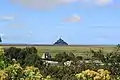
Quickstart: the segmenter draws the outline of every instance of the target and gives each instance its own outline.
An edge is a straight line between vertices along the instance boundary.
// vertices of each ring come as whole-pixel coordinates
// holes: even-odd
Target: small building
[[[67,45],[69,44],[60,38],[52,45]]]
[[[73,61],[68,61],[64,62],[64,65],[69,66],[70,66]]]
[[[55,61],[43,60],[45,62],[43,63],[47,65],[51,65],[54,66],[59,64],[57,63],[59,62]]]
[[[47,52],[42,55],[42,59],[51,59],[52,57],[50,53],[48,52]]]

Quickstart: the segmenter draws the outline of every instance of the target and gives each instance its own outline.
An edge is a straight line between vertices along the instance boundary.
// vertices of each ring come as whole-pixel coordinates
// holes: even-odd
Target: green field
[[[99,50],[99,49],[103,48],[105,52],[110,52],[115,48],[112,46],[40,46],[35,48],[39,49],[38,50],[38,52],[40,56],[47,51],[51,53],[54,58],[55,54],[59,53],[60,52],[71,52],[75,54],[77,57],[79,55],[85,57],[89,57],[92,55],[89,53],[85,53],[85,52],[90,50],[90,48],[95,50]]]
[[[88,56],[89,58],[90,54],[84,52],[91,50],[90,49],[90,48],[95,50],[99,50],[99,49],[103,48],[104,51],[107,52],[107,53],[112,51],[115,47],[116,46],[94,46],[90,45],[86,46],[82,45],[84,46],[33,46],[37,48],[39,56],[43,56],[41,55],[46,52],[50,52],[53,57],[55,56],[55,54],[62,52],[71,52],[78,56],[78,55],[86,57]],[[27,46],[13,46],[16,47],[23,48]],[[8,47],[12,47],[10,46],[2,46],[7,48]]]

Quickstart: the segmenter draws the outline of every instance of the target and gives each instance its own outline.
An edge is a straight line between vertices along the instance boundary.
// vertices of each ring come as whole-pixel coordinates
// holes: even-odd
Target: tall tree
[[[0,42],[2,42],[1,36],[0,38]]]

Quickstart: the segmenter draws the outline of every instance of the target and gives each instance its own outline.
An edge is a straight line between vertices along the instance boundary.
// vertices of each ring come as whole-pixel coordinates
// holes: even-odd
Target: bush
[[[111,80],[110,72],[108,70],[100,69],[96,72],[97,71],[88,70],[82,71],[82,72],[75,75],[77,78],[77,80]]]
[[[5,70],[8,75],[8,80],[19,80],[22,75],[21,74],[22,70],[23,72],[23,68],[19,65],[21,64],[14,64],[9,66],[5,69]]]
[[[62,64],[63,65],[49,65],[43,64],[43,63],[42,59],[38,56],[37,51],[38,50],[34,47],[19,48],[11,47],[3,51],[3,48],[0,48],[0,80],[39,80],[97,80],[98,77],[99,79],[100,80],[119,80],[120,78],[120,55],[118,51],[120,46],[118,46],[114,51],[110,53],[104,54],[103,50],[101,49],[97,51],[92,50],[89,52],[93,53],[92,59],[90,58],[89,58],[90,60],[89,61],[84,59],[84,61],[82,56],[77,56],[77,57],[72,53],[65,53],[67,52],[56,54],[55,58],[49,60],[59,61],[58,62]],[[68,66],[64,65],[64,61],[65,63],[67,61],[72,61],[71,65]],[[95,61],[97,60],[98,62],[100,61],[101,63],[96,63]],[[88,63],[85,62],[88,61]],[[111,74],[109,72],[110,70]],[[98,70],[99,69],[101,70]]]
[[[9,77],[7,73],[3,70],[0,70],[0,80],[8,80],[8,76]]]
[[[71,53],[62,52],[64,53],[59,53],[55,55],[55,60],[59,62],[63,62],[72,60],[73,61],[74,61],[76,57],[75,56],[74,54],[70,52]]]
[[[67,53],[65,52],[61,53],[55,55],[55,60],[59,62],[64,62],[68,60],[69,58]]]
[[[0,48],[0,69],[2,69],[6,68],[9,64],[6,59],[4,55],[4,49],[2,48]]]
[[[23,68],[19,65],[21,64],[14,64],[9,66],[3,70],[0,70],[0,77],[1,79],[0,80],[44,80],[46,79],[50,80],[52,78],[48,77],[45,77],[45,78],[41,75],[40,70],[36,67],[32,66],[28,66],[25,68]]]
[[[42,80],[43,78],[43,77],[40,73],[39,69],[35,67],[31,66],[27,66],[22,72],[22,77],[19,79],[24,80]]]
[[[4,49],[5,54],[4,54],[6,58],[6,60],[10,62],[11,64],[12,62],[11,63],[12,59],[14,59],[18,62],[23,66],[28,66],[35,65],[36,61],[37,63],[39,59],[40,60],[39,58],[40,58],[37,54],[37,49],[34,47],[30,47],[22,48],[24,49],[13,47],[8,48]],[[40,62],[41,61],[39,61],[39,62]]]
[[[83,60],[83,57],[81,56],[77,56],[76,59],[79,60]]]

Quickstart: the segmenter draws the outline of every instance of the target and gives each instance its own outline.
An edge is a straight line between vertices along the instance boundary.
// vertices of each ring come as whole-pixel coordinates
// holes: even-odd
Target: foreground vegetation
[[[87,58],[83,57],[79,55],[74,55],[74,53],[72,52],[60,52],[56,53],[54,57],[50,59],[45,59],[44,60],[37,54],[39,53],[38,50],[34,47],[18,48],[14,47],[6,48],[0,48],[0,80],[120,80],[120,55],[119,51],[120,49],[120,45],[118,45],[110,52],[104,52],[104,50],[103,49],[95,50],[91,49],[87,52],[85,53],[91,54],[91,56]],[[51,65],[51,63],[45,63],[46,60],[49,61],[53,61],[58,62],[57,65]],[[71,60],[71,63],[66,65],[64,63],[69,61],[70,62]],[[95,62],[96,61],[98,62]]]

